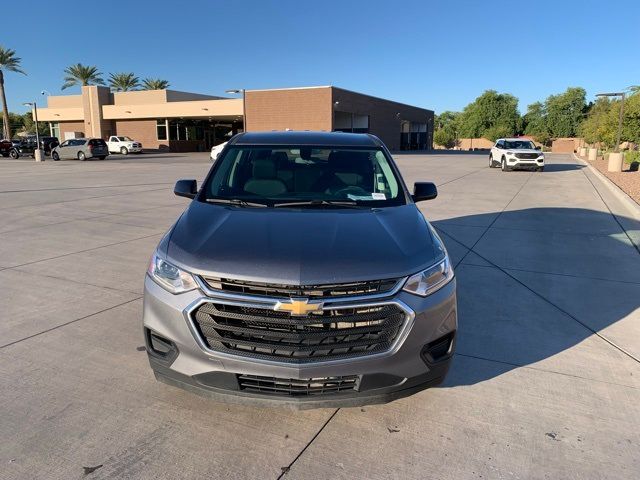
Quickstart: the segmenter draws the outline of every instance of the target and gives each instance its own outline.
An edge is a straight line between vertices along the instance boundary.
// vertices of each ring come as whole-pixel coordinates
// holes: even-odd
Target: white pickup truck
[[[107,142],[109,153],[120,153],[126,155],[129,153],[142,153],[142,144],[139,142],[133,140],[129,137],[125,136],[111,136]]]

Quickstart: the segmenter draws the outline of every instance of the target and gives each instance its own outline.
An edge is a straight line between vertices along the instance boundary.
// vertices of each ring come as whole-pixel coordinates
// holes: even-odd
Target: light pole
[[[42,151],[40,148],[40,140],[38,128],[37,105],[35,101],[31,102],[26,102],[22,104],[25,106],[33,107],[35,125],[36,141],[36,148],[34,151],[34,157],[36,162],[39,162],[43,160]]]
[[[243,112],[243,131],[246,132],[247,130],[246,106],[246,89],[230,89],[225,91],[227,92],[225,93],[234,94],[242,94]]]

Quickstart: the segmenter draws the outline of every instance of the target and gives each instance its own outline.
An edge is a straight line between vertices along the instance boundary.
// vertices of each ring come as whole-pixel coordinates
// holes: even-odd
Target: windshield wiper
[[[250,202],[245,200],[234,198],[208,198],[205,202],[212,203],[217,203],[222,204],[235,205],[245,207],[258,207],[267,208],[268,206],[267,204],[255,202]]]
[[[280,207],[314,206],[333,206],[349,208],[360,208],[356,201],[345,201],[323,200],[309,200],[305,201],[284,202],[276,203],[273,206],[277,208]]]

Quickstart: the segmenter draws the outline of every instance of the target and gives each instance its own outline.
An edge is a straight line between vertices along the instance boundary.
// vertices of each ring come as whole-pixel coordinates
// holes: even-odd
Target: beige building
[[[222,142],[246,127],[247,131],[296,130],[315,130],[369,133],[377,135],[393,150],[423,150],[432,148],[433,111],[329,86],[245,91],[245,105],[242,98],[234,99],[168,90],[112,92],[107,87],[85,86],[79,95],[49,96],[47,108],[38,109],[39,120],[49,122],[52,134],[62,140],[71,135],[106,138],[112,135],[125,135],[139,141],[148,149],[168,149],[172,151],[193,151],[204,150]]]

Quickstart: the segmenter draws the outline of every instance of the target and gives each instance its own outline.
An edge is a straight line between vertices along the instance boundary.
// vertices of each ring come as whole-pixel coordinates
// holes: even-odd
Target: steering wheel
[[[359,186],[349,186],[338,190],[333,194],[337,196],[347,197],[349,194],[357,196],[368,196],[371,194]]]

